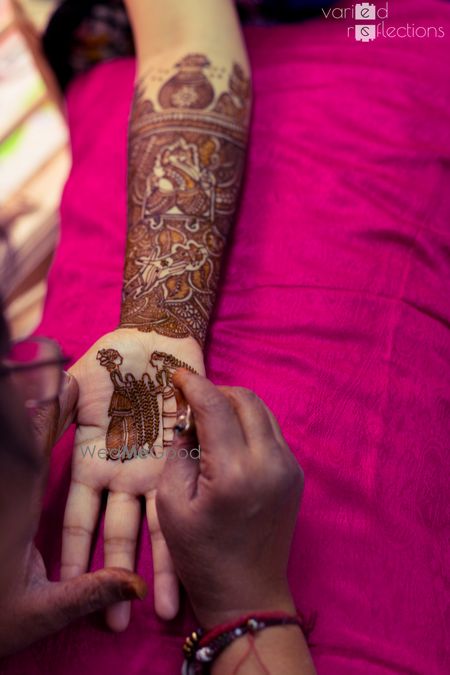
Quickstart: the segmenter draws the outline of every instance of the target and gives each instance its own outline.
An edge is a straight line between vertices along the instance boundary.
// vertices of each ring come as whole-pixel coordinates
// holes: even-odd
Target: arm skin
[[[238,21],[232,0],[169,0],[163,3],[140,0],[127,0],[127,7],[134,31],[138,60],[137,82],[129,128],[128,231],[120,327],[155,333],[168,337],[194,340],[203,346],[216,292],[222,254],[228,233],[235,215],[244,166],[250,110],[250,90],[249,67]]]

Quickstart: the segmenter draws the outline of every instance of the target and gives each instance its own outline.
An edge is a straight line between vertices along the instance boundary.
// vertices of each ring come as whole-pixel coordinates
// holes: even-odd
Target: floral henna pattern
[[[143,83],[137,85],[129,128],[128,233],[122,304],[121,325],[180,338],[192,336],[203,345],[217,287],[221,257],[228,232],[235,214],[244,165],[250,107],[250,82],[239,65],[234,65],[228,80],[228,89],[218,95],[204,71],[211,65],[205,56],[191,53],[176,64],[176,73],[161,85],[155,102],[145,99]],[[219,80],[224,75],[223,71],[215,71]]]
[[[146,371],[138,380],[130,373],[123,375],[121,368],[124,359],[116,349],[100,349],[96,356],[101,366],[107,369],[114,387],[108,411],[110,419],[106,436],[106,447],[107,459],[126,461],[137,456],[155,455],[154,445],[160,432],[160,418],[162,422],[162,448],[170,446],[173,435],[173,428],[176,417],[175,391],[172,382],[172,377],[175,370],[182,367],[195,372],[189,365],[163,352],[153,352],[149,362],[154,372],[154,380]],[[160,395],[161,404],[157,401]]]

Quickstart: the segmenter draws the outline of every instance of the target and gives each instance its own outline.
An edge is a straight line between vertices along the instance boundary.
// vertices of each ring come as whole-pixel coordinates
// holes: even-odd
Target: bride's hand
[[[134,570],[136,545],[141,515],[140,496],[145,497],[147,519],[152,542],[155,608],[159,616],[166,619],[173,618],[178,610],[178,583],[167,547],[159,526],[155,504],[157,482],[164,465],[164,448],[171,445],[176,412],[176,403],[171,382],[173,372],[182,365],[204,374],[202,351],[195,340],[166,338],[154,333],[145,333],[130,329],[119,329],[106,335],[93,345],[71,370],[78,382],[80,390],[77,417],[77,426],[72,464],[72,478],[64,519],[61,577],[65,581],[87,572],[93,534],[99,517],[102,490],[108,490],[104,529],[104,565]],[[106,613],[107,624],[114,630],[124,630],[129,623],[130,603],[124,602],[109,608]]]

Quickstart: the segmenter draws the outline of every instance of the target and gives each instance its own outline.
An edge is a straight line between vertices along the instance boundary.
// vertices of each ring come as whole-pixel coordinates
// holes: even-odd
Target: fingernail
[[[68,404],[69,404],[70,398],[73,394],[74,391],[73,386],[74,377],[66,371],[63,371],[62,376],[61,385],[59,395],[59,402],[61,410],[65,409]]]
[[[142,600],[146,597],[148,591],[147,584],[140,578],[139,578],[133,583],[133,587],[135,591],[138,598]]]
[[[176,370],[173,375],[173,378],[177,378],[178,376],[182,376],[191,375],[192,373],[192,372],[186,369],[181,367]]]
[[[62,378],[61,393],[65,391],[70,387],[71,383],[74,379],[72,375],[68,372],[63,370],[62,374]]]

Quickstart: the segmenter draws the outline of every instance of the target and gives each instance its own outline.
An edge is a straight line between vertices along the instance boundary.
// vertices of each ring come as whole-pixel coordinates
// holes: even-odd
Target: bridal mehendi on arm
[[[172,376],[176,369],[181,367],[195,372],[189,365],[164,352],[153,351],[149,362],[153,372],[153,377],[147,371],[138,379],[131,373],[122,374],[123,356],[114,348],[98,350],[97,359],[101,366],[107,368],[113,387],[108,413],[110,420],[106,435],[106,459],[125,461],[137,457],[156,456],[155,443],[160,433],[160,418],[162,422],[162,449],[167,448],[171,444],[176,415],[175,391],[172,382]],[[157,400],[159,395],[162,403]]]
[[[193,337],[203,346],[218,283],[221,259],[228,232],[235,216],[244,166],[250,110],[250,80],[236,63],[229,69],[213,67],[206,56],[199,54],[188,54],[177,63],[171,76],[157,69],[142,77],[136,88],[129,127],[128,232],[121,316],[121,325],[176,338]],[[158,82],[159,89],[151,101],[144,93],[149,82]]]

